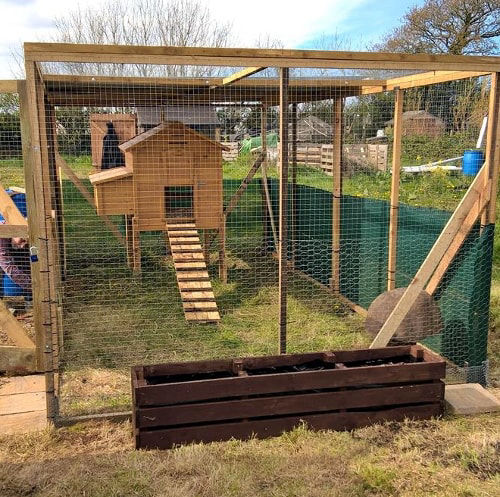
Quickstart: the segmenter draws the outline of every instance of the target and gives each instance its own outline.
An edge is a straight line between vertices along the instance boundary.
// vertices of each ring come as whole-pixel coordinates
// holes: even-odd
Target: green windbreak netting
[[[441,334],[425,339],[426,344],[442,354],[458,367],[483,365],[486,359],[489,301],[493,239],[493,226],[488,226],[480,233],[478,224],[472,231],[445,275],[434,296],[440,307],[444,327]],[[367,309],[375,298],[387,290],[387,275],[389,216],[389,203],[385,201],[347,196],[342,196],[340,284],[341,294],[357,304]],[[323,190],[297,184],[295,198],[296,226],[294,248],[294,267],[327,286],[331,275],[332,221],[332,193]],[[408,285],[430,250],[451,215],[449,211],[400,205],[398,223],[396,288]],[[269,184],[273,204],[277,213],[278,199],[278,183],[273,181]]]

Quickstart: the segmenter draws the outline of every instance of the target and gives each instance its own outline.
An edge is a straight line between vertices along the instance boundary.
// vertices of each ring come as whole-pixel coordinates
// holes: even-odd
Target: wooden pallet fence
[[[359,163],[362,166],[369,167],[381,171],[387,171],[388,148],[388,144],[348,144],[343,146],[343,158]],[[321,145],[309,145],[297,147],[297,161],[308,165],[319,166],[327,175],[332,175],[333,165],[333,145],[329,144]]]
[[[163,364],[150,366],[137,366],[132,368],[133,412],[133,432],[136,448],[167,449],[179,444],[219,441],[235,438],[246,439],[255,435],[260,438],[276,436],[304,422],[312,429],[348,430],[387,420],[423,419],[441,415],[443,407],[445,363],[440,357],[417,345],[364,350],[342,351]]]

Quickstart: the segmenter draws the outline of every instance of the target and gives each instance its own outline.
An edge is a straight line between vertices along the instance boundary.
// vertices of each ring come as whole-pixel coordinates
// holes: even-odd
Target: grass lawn
[[[0,493],[2,497],[34,496],[39,497],[88,496],[92,497],[153,496],[425,496],[496,496],[500,482],[500,429],[497,416],[478,416],[471,418],[449,418],[428,422],[379,425],[346,433],[329,432],[313,433],[303,427],[271,440],[187,446],[164,452],[133,451],[129,423],[92,422],[62,429],[0,439]],[[123,251],[69,183],[65,182],[69,276],[65,296],[65,358],[67,365],[61,395],[61,411],[66,415],[126,409],[129,405],[129,373],[122,365],[136,358],[138,362],[272,353],[277,349],[277,264],[271,257],[262,257],[257,210],[261,193],[250,188],[246,213],[236,211],[228,235],[230,284],[215,283],[214,290],[223,317],[219,326],[191,327],[185,323],[178,300],[174,270],[164,252],[164,242],[159,233],[143,236],[144,276],[136,279],[124,265]],[[288,342],[290,351],[348,348],[370,343],[359,318],[317,286],[295,276],[290,285]],[[453,209],[468,186],[462,177],[438,173],[424,176],[402,178],[401,200],[412,205]],[[496,232],[491,307],[490,357],[493,383],[499,385],[500,343],[497,330],[500,324],[500,235]],[[344,179],[345,194],[388,200],[390,192],[390,175],[379,173],[375,175],[360,174]],[[298,180],[303,184],[331,191],[332,178],[307,167],[299,167]],[[22,165],[11,161],[0,164],[0,175],[3,186],[22,185]],[[224,178],[230,187],[225,193],[228,197],[249,169],[246,161],[225,165]],[[68,160],[80,178],[86,178],[90,167],[89,159]],[[209,269],[215,275],[217,259],[214,251]],[[276,171],[271,168],[268,175],[276,178]]]
[[[0,496],[5,497],[65,497],[74,496],[97,497],[248,497],[370,497],[377,496],[412,497],[428,496],[445,497],[496,497],[500,483],[500,470],[498,452],[500,425],[498,416],[478,416],[470,418],[452,418],[422,422],[390,423],[347,432],[312,432],[303,427],[269,440],[234,441],[181,447],[168,451],[133,451],[129,423],[115,424],[95,422],[23,436],[13,436],[0,439]]]

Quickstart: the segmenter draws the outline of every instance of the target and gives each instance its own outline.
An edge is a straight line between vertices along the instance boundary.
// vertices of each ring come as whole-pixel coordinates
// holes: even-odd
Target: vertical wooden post
[[[47,205],[43,182],[44,175],[43,167],[47,173],[46,163],[42,161],[41,130],[41,122],[44,118],[44,113],[40,114],[41,110],[38,104],[39,85],[37,68],[35,63],[27,60],[25,64],[26,76],[26,82],[19,82],[20,110],[23,145],[23,153],[25,168],[25,182],[27,198],[30,244],[32,252],[38,254],[31,263],[34,320],[37,351],[37,368],[45,372],[47,408],[47,415],[49,422],[53,422],[57,414],[57,404],[55,396],[54,366],[53,359],[53,338],[52,334],[53,324],[58,320],[52,313],[50,288],[51,270],[49,260],[51,236],[50,232],[51,204]]]
[[[491,84],[489,100],[488,121],[488,125],[486,138],[485,161],[488,166],[488,174],[486,175],[485,182],[491,181],[491,193],[488,207],[484,212],[481,219],[481,226],[495,223],[496,213],[496,202],[498,183],[498,179],[500,163],[500,73],[491,73]]]
[[[132,243],[133,259],[133,263],[132,268],[135,273],[141,273],[141,252],[140,237],[140,233],[138,225],[138,219],[134,214],[132,217]]]
[[[289,77],[289,68],[280,68],[280,108],[279,131],[280,142],[279,149],[280,162],[279,175],[279,234],[278,238],[279,276],[279,354],[286,354],[287,309],[288,255],[287,247],[288,239],[287,225],[288,199],[288,131],[288,99]]]
[[[292,268],[295,264],[296,248],[297,213],[298,212],[297,205],[297,187],[296,189],[297,181],[297,104],[293,103],[291,106],[291,117],[290,122],[291,126],[290,135],[291,140],[290,155],[291,170],[290,179],[290,199],[291,203],[290,208],[291,213],[290,224],[291,262]]]
[[[340,293],[340,261],[341,239],[341,210],[342,188],[342,152],[343,98],[338,95],[333,101],[332,117],[333,133],[332,168],[333,179],[332,220],[332,265],[331,288],[334,293]]]
[[[387,288],[389,291],[395,289],[396,283],[397,247],[398,221],[401,157],[402,120],[404,91],[399,88],[395,88],[394,126],[392,169],[391,194],[390,205],[389,239],[388,256],[388,281]]]
[[[130,269],[133,267],[134,255],[134,247],[133,224],[133,216],[130,214],[125,214],[125,222],[126,252],[126,256],[127,265]],[[168,236],[167,241],[168,243]]]

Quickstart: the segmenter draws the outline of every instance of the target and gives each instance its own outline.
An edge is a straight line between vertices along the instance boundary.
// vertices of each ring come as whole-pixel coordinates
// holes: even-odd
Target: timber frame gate
[[[351,94],[359,95],[390,91],[396,94],[394,146],[390,216],[388,288],[393,290],[396,252],[401,136],[402,95],[405,89],[477,76],[491,75],[491,82],[485,163],[397,305],[372,343],[372,347],[383,347],[387,344],[407,314],[420,291],[425,289],[432,294],[449,264],[479,217],[483,227],[495,223],[496,201],[500,160],[499,81],[500,57],[439,55],[413,55],[399,54],[257,49],[100,46],[46,43],[25,43],[26,80],[20,81],[3,81],[0,87],[1,91],[19,93],[27,201],[29,208],[28,232],[33,255],[32,264],[32,278],[36,343],[36,365],[32,368],[46,375],[48,420],[56,421],[58,417],[57,388],[58,358],[61,346],[62,328],[61,297],[58,293],[63,272],[64,243],[59,162],[55,146],[54,106],[58,98],[45,88],[49,78],[42,73],[41,62],[96,62],[130,64],[180,64],[242,67],[246,68],[217,83],[226,87],[266,68],[279,68],[279,78],[276,82],[280,109],[279,182],[279,224],[274,227],[279,261],[279,353],[286,353],[287,321],[287,278],[289,270],[289,229],[286,213],[290,202],[288,188],[295,189],[295,171],[291,169],[289,185],[289,161],[296,156],[296,143],[289,148],[288,140],[290,123],[293,131],[297,100],[290,100],[289,68],[380,69],[427,71],[406,77],[361,82],[357,81],[355,91],[341,93],[333,102],[333,118],[337,126],[333,138],[333,219],[340,219],[342,188],[341,160],[342,148],[341,122],[344,97]],[[331,291],[361,314],[367,312],[340,295],[340,221],[333,225]],[[0,228],[0,236],[7,237],[27,232],[23,221],[13,218]],[[81,76],[80,81],[88,81],[89,77]],[[79,77],[71,76],[72,81],[78,81]],[[349,90],[349,81],[342,87]],[[97,75],[92,81],[99,83]],[[79,178],[69,178],[76,183]]]

